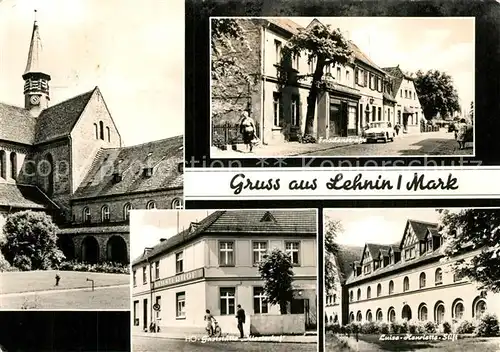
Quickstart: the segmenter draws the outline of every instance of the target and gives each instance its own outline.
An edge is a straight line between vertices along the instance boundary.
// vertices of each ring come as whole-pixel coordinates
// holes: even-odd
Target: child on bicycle
[[[212,336],[214,332],[213,329],[212,321],[215,322],[216,322],[215,318],[213,316],[210,312],[211,311],[207,309],[205,314],[204,319],[207,323],[206,329],[208,332],[210,337],[211,336]]]

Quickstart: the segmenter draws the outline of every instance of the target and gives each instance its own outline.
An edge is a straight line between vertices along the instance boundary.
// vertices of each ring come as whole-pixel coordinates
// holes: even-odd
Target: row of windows
[[[349,315],[349,322],[373,321],[374,318],[376,321],[384,321],[384,314],[381,308],[378,308],[375,313],[375,317],[373,317],[372,311],[368,309],[364,316],[361,311],[358,311],[355,317],[354,312],[351,311]],[[465,312],[465,306],[462,299],[459,298],[454,300],[451,306],[452,319],[457,320],[462,320]],[[478,319],[486,312],[486,302],[483,298],[477,297],[472,303],[472,317]],[[438,301],[434,306],[434,314],[433,321],[441,325],[445,320],[445,314],[446,308],[444,302]],[[418,308],[418,320],[422,321],[426,321],[430,320],[427,303],[421,303]],[[412,320],[412,311],[409,305],[404,305],[401,312],[401,319]],[[386,319],[389,322],[395,322],[397,318],[397,314],[394,307],[390,307],[387,312]],[[330,321],[332,321],[332,317],[330,317]]]
[[[110,222],[110,208],[107,204],[101,207],[101,222]],[[84,223],[90,223],[92,221],[90,208],[86,206],[82,211],[82,218]],[[128,222],[130,215],[130,211],[133,209],[131,203],[126,203],[123,207],[123,215],[122,219]],[[177,198],[172,201],[171,205],[172,209],[183,209],[183,203],[180,198]],[[157,209],[156,201],[150,200],[146,205],[146,209],[150,210],[151,209]]]
[[[4,179],[7,179],[7,166],[8,168],[7,159],[7,154],[4,150],[0,150],[0,177]],[[15,181],[17,178],[17,155],[15,152],[11,152],[9,157],[10,165],[10,178],[14,179]]]
[[[404,98],[409,99],[417,100],[416,99],[416,92],[413,92],[410,90],[405,89],[404,92]],[[403,89],[401,89],[400,92],[400,97],[403,98]]]
[[[331,295],[327,295],[326,300],[326,305],[328,306],[333,305],[337,303],[336,300],[337,302],[337,295],[335,294]]]
[[[95,139],[105,140],[104,125],[103,121],[99,121],[99,124],[95,123],[94,124],[95,135]],[[110,142],[111,138],[111,132],[109,127],[106,127],[106,133],[107,141]]]
[[[219,266],[235,266],[234,241],[219,241]],[[268,241],[253,241],[252,249],[253,257],[253,265],[256,266],[263,261],[264,257],[267,253],[269,246]],[[293,265],[300,265],[300,242],[285,241],[285,251],[290,257]],[[176,258],[175,263],[175,275],[183,273],[184,269],[183,262],[183,251],[182,251],[175,254]],[[154,262],[154,278],[152,275],[152,280],[158,280],[161,278],[160,269],[160,260]],[[147,268],[145,265],[142,269],[142,279],[143,284],[147,284],[148,280],[147,275]],[[137,286],[136,270],[133,270],[133,285]]]
[[[434,285],[437,286],[443,284],[443,273],[441,268],[437,268],[435,272],[434,279]],[[423,271],[419,277],[419,289],[425,288],[427,283],[426,282],[426,275]],[[403,280],[403,287],[402,292],[406,292],[410,290],[410,279],[406,276]],[[390,295],[394,293],[394,281],[390,280],[388,287],[388,294]],[[382,285],[379,283],[377,286],[376,296],[379,297],[382,295]],[[460,281],[464,278],[456,273],[454,273],[453,277],[453,281],[456,282]],[[366,299],[372,298],[371,286],[368,286],[366,292]],[[362,300],[362,293],[361,289],[357,289],[357,300]],[[354,299],[354,294],[352,289],[349,294],[349,300],[352,302]]]

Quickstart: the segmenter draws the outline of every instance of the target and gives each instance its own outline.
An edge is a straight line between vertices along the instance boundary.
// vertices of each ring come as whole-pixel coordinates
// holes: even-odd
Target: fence
[[[227,145],[243,143],[242,136],[240,132],[240,126],[236,123],[226,122],[221,124],[213,126],[212,144],[216,146],[221,145]],[[255,123],[256,130],[256,134],[260,139],[260,127],[258,122]]]
[[[437,132],[441,129],[440,128],[439,126],[427,125],[421,125],[421,132]]]

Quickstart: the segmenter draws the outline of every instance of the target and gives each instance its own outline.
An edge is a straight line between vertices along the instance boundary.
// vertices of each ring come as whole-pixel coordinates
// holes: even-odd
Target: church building
[[[132,146],[123,146],[121,136],[98,87],[62,102],[51,104],[50,87],[51,76],[41,64],[42,48],[38,22],[34,21],[26,68],[22,76],[24,83],[24,108],[0,103],[0,229],[10,213],[25,210],[43,211],[51,215],[59,228],[59,244],[68,259],[76,258],[88,262],[111,261],[129,263],[129,213],[131,209],[179,208],[183,206],[182,194],[183,176],[183,137],[179,136]]]

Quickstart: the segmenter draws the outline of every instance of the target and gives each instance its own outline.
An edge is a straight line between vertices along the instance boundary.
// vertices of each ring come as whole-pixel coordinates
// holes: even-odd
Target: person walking
[[[252,153],[253,147],[253,141],[255,137],[255,124],[254,120],[250,116],[248,108],[247,110],[243,111],[240,122],[240,132],[242,135],[244,144],[246,145],[246,150]]]
[[[459,145],[459,149],[461,150],[465,148],[465,138],[466,140],[467,127],[466,120],[462,118],[456,128],[456,139]]]
[[[244,339],[243,325],[245,322],[246,318],[244,309],[242,308],[240,304],[238,304],[237,307],[236,317],[237,319],[237,326],[240,333],[240,339]]]

